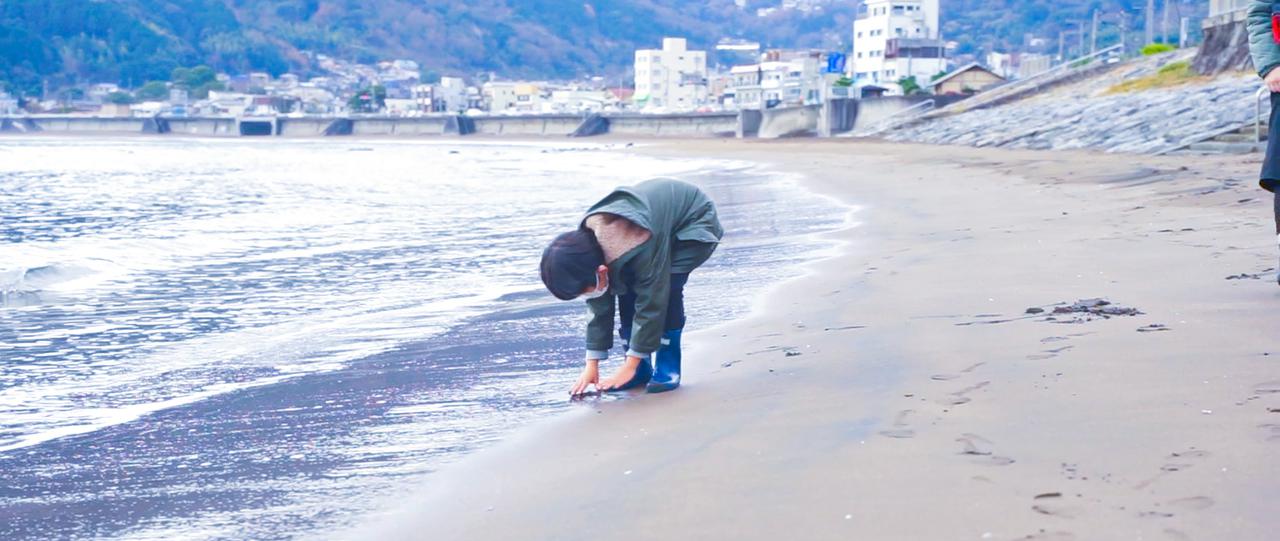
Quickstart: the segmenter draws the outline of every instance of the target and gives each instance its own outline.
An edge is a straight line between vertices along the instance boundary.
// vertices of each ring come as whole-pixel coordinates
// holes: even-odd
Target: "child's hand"
[[[570,393],[572,397],[578,397],[586,394],[588,387],[595,385],[598,389],[599,380],[598,361],[588,361],[582,373]]]

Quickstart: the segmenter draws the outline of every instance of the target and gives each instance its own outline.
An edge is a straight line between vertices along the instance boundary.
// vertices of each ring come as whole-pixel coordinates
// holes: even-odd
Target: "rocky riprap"
[[[1255,114],[1255,95],[1261,84],[1257,76],[1250,73],[1229,74],[1207,81],[1166,88],[1111,94],[1106,89],[1122,81],[1151,74],[1163,64],[1183,57],[1171,57],[1163,59],[1143,59],[1100,76],[1045,92],[1030,98],[999,106],[918,122],[885,135],[888,140],[943,144],[1029,149],[1093,149],[1113,152],[1150,153],[1162,151],[1203,134],[1226,130],[1252,122]],[[1269,103],[1264,103],[1264,115],[1269,109]]]

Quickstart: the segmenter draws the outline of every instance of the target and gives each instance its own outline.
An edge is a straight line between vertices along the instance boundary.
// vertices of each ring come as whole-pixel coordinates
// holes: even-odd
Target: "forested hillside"
[[[114,82],[128,86],[166,79],[175,67],[205,64],[233,73],[252,71],[311,73],[307,51],[363,62],[408,57],[437,72],[470,75],[493,70],[509,77],[567,78],[590,74],[625,75],[635,48],[656,47],[665,35],[686,36],[694,47],[709,48],[722,37],[746,38],[774,47],[847,48],[856,1],[834,0],[821,12],[785,11],[759,18],[753,8],[779,2],[752,0],[744,10],[727,0],[0,0],[0,82],[11,91],[34,95],[45,82],[54,87],[86,82]],[[976,53],[992,49],[1019,50],[1030,33],[1054,41],[1072,19],[1085,19],[1095,6],[1113,17],[1103,27],[1115,33],[1122,8],[1127,10],[1131,30],[1142,28],[1141,0],[942,0],[944,37],[961,43],[961,52]],[[1202,2],[1182,4],[1181,15],[1202,16]]]

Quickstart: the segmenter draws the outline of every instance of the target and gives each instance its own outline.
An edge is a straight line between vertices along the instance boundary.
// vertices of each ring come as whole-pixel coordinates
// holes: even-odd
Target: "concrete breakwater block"
[[[609,119],[600,114],[596,113],[588,116],[582,122],[570,135],[572,137],[586,137],[607,134],[609,131],[610,123]]]

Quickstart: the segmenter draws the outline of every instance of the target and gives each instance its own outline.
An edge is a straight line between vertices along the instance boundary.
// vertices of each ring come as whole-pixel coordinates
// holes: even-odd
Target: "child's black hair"
[[[560,300],[570,300],[582,294],[585,289],[596,286],[596,272],[599,266],[604,264],[603,252],[592,230],[584,228],[558,235],[544,251],[541,260],[541,279],[549,291]]]

